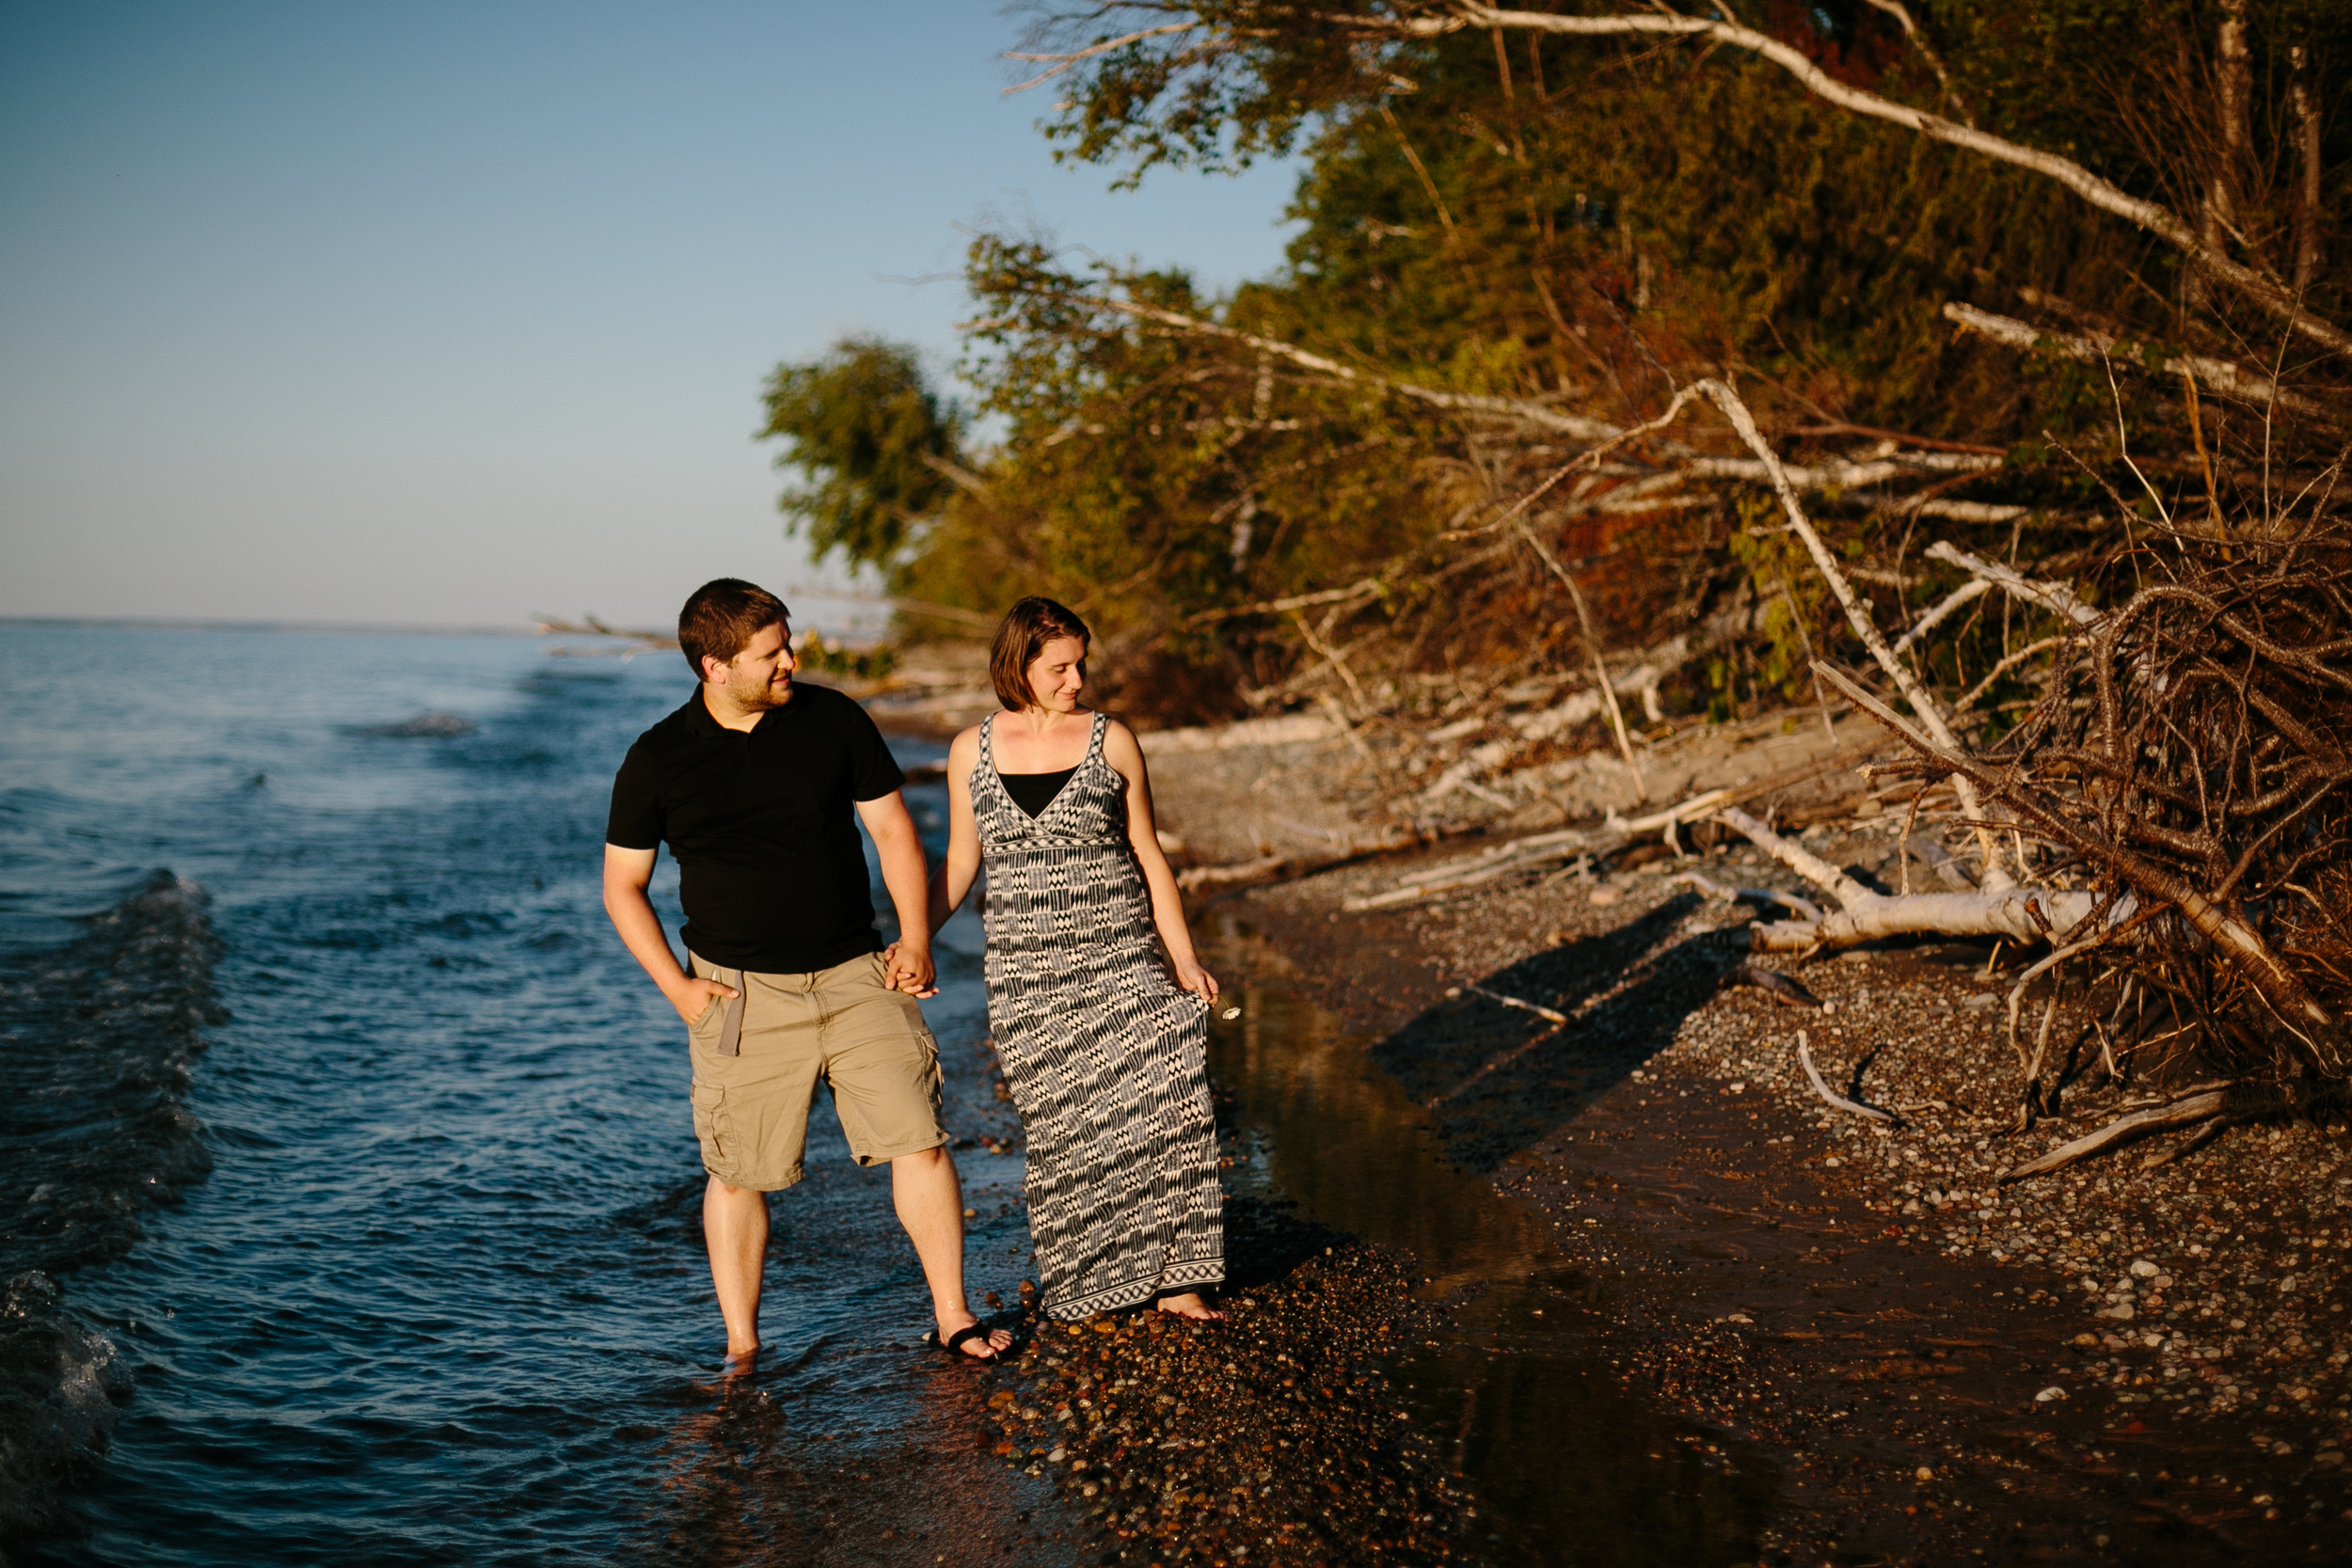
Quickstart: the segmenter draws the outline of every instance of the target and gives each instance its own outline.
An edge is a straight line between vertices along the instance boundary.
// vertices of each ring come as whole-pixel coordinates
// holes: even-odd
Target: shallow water
[[[756,1392],[722,1399],[707,1380],[720,1338],[698,1239],[699,1165],[686,1111],[682,1028],[609,932],[597,876],[607,787],[627,743],[687,694],[673,660],[557,660],[527,639],[154,630],[0,625],[0,1051],[8,1090],[0,1110],[0,1534],[15,1559],[73,1564],[793,1561],[809,1556],[835,1499],[917,1449],[961,1400],[914,1350],[927,1302],[882,1177],[850,1164],[827,1105],[813,1117],[808,1180],[777,1204],[764,1328],[771,1350]],[[1212,1070],[1235,1098],[1244,1185],[1295,1196],[1317,1218],[1413,1254],[1456,1325],[1402,1366],[1418,1420],[1481,1492],[1484,1552],[1502,1563],[1731,1561],[1767,1501],[1753,1471],[1729,1477],[1611,1377],[1595,1288],[1551,1254],[1540,1219],[1441,1161],[1420,1111],[1361,1049],[1295,995],[1274,957],[1229,925],[1211,937],[1243,1018],[1215,1030]],[[964,915],[945,934],[942,995],[926,1006],[950,1064],[949,1126],[1008,1133],[971,1046],[985,1030],[976,921]],[[973,1293],[1011,1291],[1027,1258],[1017,1156],[964,1149]],[[908,791],[934,850],[945,833],[942,789]],[[937,759],[938,746],[893,738],[904,762]],[[654,891],[675,925],[667,860]]]
[[[1548,1220],[1444,1161],[1432,1119],[1373,1058],[1369,1047],[1297,994],[1279,956],[1232,920],[1211,920],[1208,954],[1241,1018],[1214,1025],[1209,1064],[1240,1132],[1239,1185],[1295,1199],[1308,1216],[1414,1258],[1423,1298],[1448,1306],[1450,1328],[1404,1355],[1395,1376],[1419,1428],[1480,1497],[1475,1547],[1496,1564],[1588,1564],[1637,1568],[1750,1561],[1773,1497],[1771,1462],[1664,1415],[1620,1386],[1610,1364],[1608,1300],[1597,1283],[1564,1260],[1547,1239]]]
[[[790,1492],[744,1483],[763,1464],[794,1465],[793,1436],[883,1452],[925,1418],[930,1367],[909,1350],[929,1321],[918,1268],[890,1212],[886,1177],[853,1167],[820,1104],[804,1186],[778,1203],[765,1320],[771,1370],[756,1402],[723,1406],[705,1378],[721,1339],[697,1232],[701,1174],[686,1110],[682,1026],[618,946],[600,909],[599,853],[609,778],[630,739],[691,689],[675,660],[555,660],[529,639],[153,630],[13,624],[0,629],[0,999],[9,1094],[0,1115],[0,1275],[10,1293],[0,1329],[0,1530],[40,1560],[76,1563],[730,1561],[800,1538]],[[1009,1291],[1027,1249],[1016,1209],[1019,1159],[965,1152],[974,1288]],[[976,932],[958,922],[930,1018],[945,1042],[981,1033]],[[909,792],[937,847],[942,805],[934,786]],[[675,926],[675,874],[665,858],[656,897]],[[897,741],[905,761],[935,759],[938,748]]]

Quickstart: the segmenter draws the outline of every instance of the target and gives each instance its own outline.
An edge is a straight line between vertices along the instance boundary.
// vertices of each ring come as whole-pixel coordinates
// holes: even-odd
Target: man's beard
[[[771,709],[785,705],[791,699],[792,689],[788,677],[782,683],[772,681],[753,690],[747,684],[742,688],[730,687],[730,694],[739,705],[747,710]]]

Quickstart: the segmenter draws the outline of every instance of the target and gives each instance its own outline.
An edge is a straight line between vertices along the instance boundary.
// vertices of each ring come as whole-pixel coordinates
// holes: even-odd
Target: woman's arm
[[[1214,1004],[1219,992],[1216,980],[1199,961],[1185,919],[1178,882],[1158,840],[1148,770],[1138,743],[1125,724],[1113,720],[1105,729],[1104,757],[1126,782],[1126,801],[1129,837],[1149,889],[1154,923],[1175,968],[1177,982],[1185,990],[1200,992]]]
[[[946,851],[930,882],[929,918],[931,933],[935,933],[963,902],[977,878],[981,859],[976,818],[971,800],[971,775],[978,761],[977,727],[961,732],[952,743],[946,771],[949,793],[950,836]]]

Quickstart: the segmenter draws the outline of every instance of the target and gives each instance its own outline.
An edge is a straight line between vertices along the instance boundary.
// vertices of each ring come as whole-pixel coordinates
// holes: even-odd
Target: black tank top
[[[1041,816],[1077,770],[1074,767],[1053,772],[998,774],[1008,794],[1020,808],[1033,819]]]

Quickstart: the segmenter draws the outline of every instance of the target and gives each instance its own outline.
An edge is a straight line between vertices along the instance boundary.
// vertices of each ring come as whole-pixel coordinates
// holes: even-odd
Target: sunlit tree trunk
[[[2298,293],[2309,288],[2321,262],[2321,129],[2319,112],[2311,90],[2308,51],[2299,45],[2290,51],[2292,70],[2289,92],[2291,133],[2296,154],[2294,283]]]
[[[2250,135],[2249,116],[2253,79],[2246,26],[2247,0],[2221,0],[2222,18],[2217,43],[2215,98],[2217,153],[2209,175],[2201,215],[2202,242],[2214,254],[2226,254],[2233,230],[2238,227],[2240,182],[2247,163]]]

